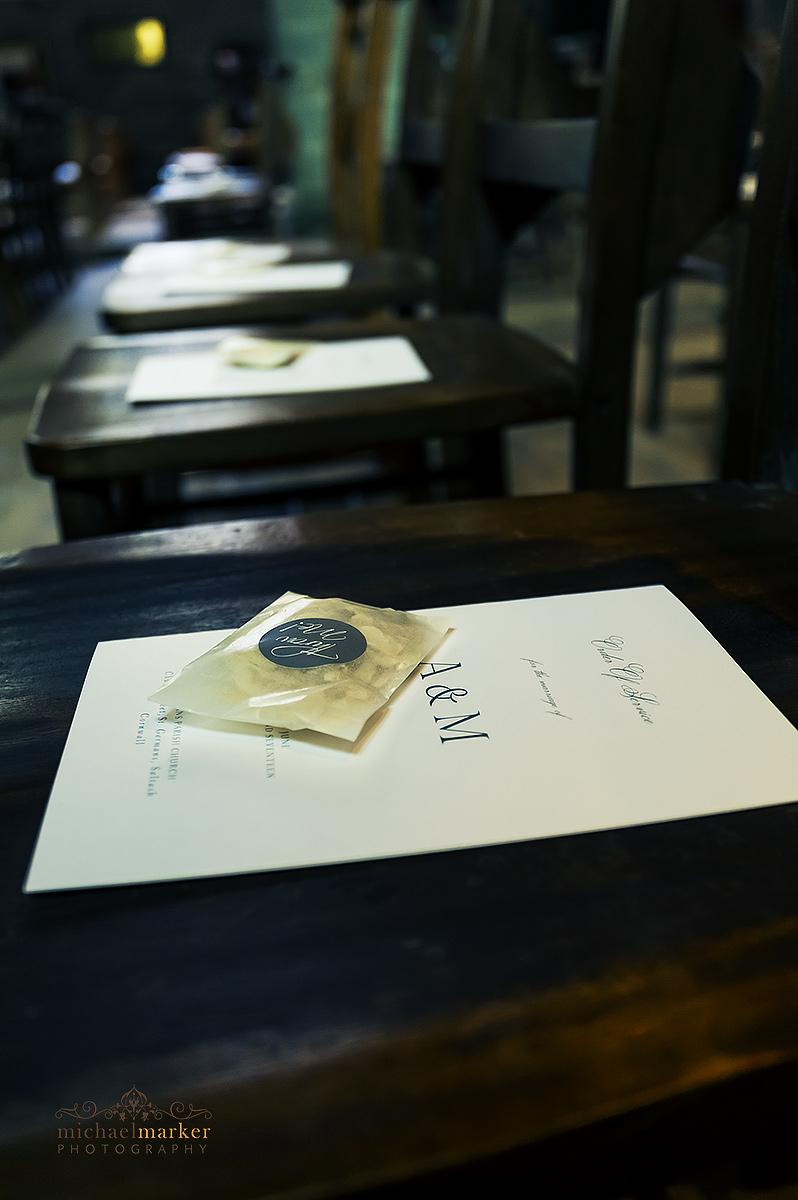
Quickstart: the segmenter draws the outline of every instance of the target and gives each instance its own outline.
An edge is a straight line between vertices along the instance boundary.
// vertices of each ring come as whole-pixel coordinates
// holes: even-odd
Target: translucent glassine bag
[[[390,609],[376,608],[337,598],[319,599],[288,592],[190,664],[149,698],[179,709],[222,718],[297,730],[304,728],[354,742],[367,720],[382,706],[442,638],[449,628],[448,621]]]

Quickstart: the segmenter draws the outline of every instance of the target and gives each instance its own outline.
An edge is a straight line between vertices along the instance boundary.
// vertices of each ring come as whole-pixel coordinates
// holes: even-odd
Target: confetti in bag
[[[448,621],[396,610],[371,607],[336,598],[319,599],[288,592],[190,664],[150,698],[176,708],[228,720],[316,731],[350,741],[356,740],[368,719],[378,711],[449,630]]]

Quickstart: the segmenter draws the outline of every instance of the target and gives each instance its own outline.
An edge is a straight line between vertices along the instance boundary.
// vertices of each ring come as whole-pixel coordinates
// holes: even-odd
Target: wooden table
[[[221,284],[217,293],[167,294],[160,275],[127,276],[121,273],[104,289],[100,315],[109,327],[119,333],[180,329],[249,322],[305,320],[327,314],[362,315],[381,308],[408,309],[436,295],[437,271],[432,260],[413,253],[387,250],[353,257],[340,250],[319,253],[317,242],[289,242],[291,249],[290,263],[343,260],[352,261],[352,274],[348,283],[340,288],[238,293],[224,290]]]
[[[195,237],[201,235],[263,229],[267,221],[267,208],[270,190],[258,172],[253,169],[224,167],[206,174],[188,175],[169,178],[149,191],[150,199],[162,216],[167,236],[174,239]]]
[[[572,369],[554,350],[480,317],[448,317],[435,321],[383,319],[367,323],[345,322],[313,325],[312,337],[327,340],[393,335],[408,336],[433,375],[426,383],[280,396],[129,405],[124,396],[135,366],[143,356],[212,349],[231,329],[95,338],[77,348],[34,411],[26,448],[33,471],[53,479],[64,538],[76,538],[143,527],[145,478],[150,474],[300,463],[421,442],[428,437],[461,436],[475,444],[476,487],[483,496],[504,493],[500,434],[505,426],[534,418],[564,416],[573,404]],[[296,336],[295,331],[277,328],[274,336]],[[543,374],[549,390],[534,386]]]
[[[20,885],[95,641],[236,625],[286,588],[413,608],[661,582],[686,603],[792,721],[798,719],[798,499],[769,490],[720,485],[432,506],[141,534],[30,551],[2,561],[0,611],[3,630],[2,895],[5,962],[0,1193],[40,1200],[189,1200],[340,1196],[371,1186],[374,1197],[462,1196],[466,1177],[487,1195],[629,1196],[722,1163],[779,1165],[781,1151],[794,1152],[798,1099],[798,805],[789,805],[643,827],[389,860],[167,884],[24,897]],[[160,1105],[181,1101],[212,1113],[207,1151],[202,1157],[57,1154],[57,1109],[83,1104],[114,1105],[133,1088]]]

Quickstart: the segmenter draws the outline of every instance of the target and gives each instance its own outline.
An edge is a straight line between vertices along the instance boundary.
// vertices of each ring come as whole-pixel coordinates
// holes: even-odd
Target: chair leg
[[[674,282],[667,279],[658,292],[654,301],[654,320],[651,345],[651,362],[646,410],[644,416],[645,427],[654,432],[658,431],[662,424],[668,362],[668,352],[673,324],[674,302]]]

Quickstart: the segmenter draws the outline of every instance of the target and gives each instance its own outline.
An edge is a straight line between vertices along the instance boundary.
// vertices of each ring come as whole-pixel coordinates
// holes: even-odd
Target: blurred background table
[[[501,437],[504,427],[539,416],[557,417],[568,413],[573,393],[572,369],[553,350],[477,316],[441,318],[434,328],[424,320],[319,323],[304,327],[303,334],[325,342],[394,335],[409,339],[432,378],[419,383],[278,395],[131,404],[125,395],[135,368],[146,356],[209,351],[234,330],[204,330],[94,339],[77,349],[37,404],[27,442],[31,466],[54,481],[63,537],[73,538],[147,527],[149,518],[160,524],[179,524],[179,474],[219,468],[238,470],[330,461],[360,453],[386,453],[407,447],[411,462],[399,462],[400,482],[427,489],[437,476],[421,455],[425,438],[463,438],[467,481],[480,495],[501,495],[504,487]],[[297,336],[290,326],[257,331],[279,339]],[[172,506],[171,514],[158,511],[157,494]],[[547,386],[533,386],[543,374]]]
[[[269,190],[262,179],[254,169],[220,165],[216,170],[194,175],[188,174],[166,178],[150,191],[150,198],[163,217],[165,235],[172,239],[187,238],[223,232],[263,230],[266,225],[266,213]]]

